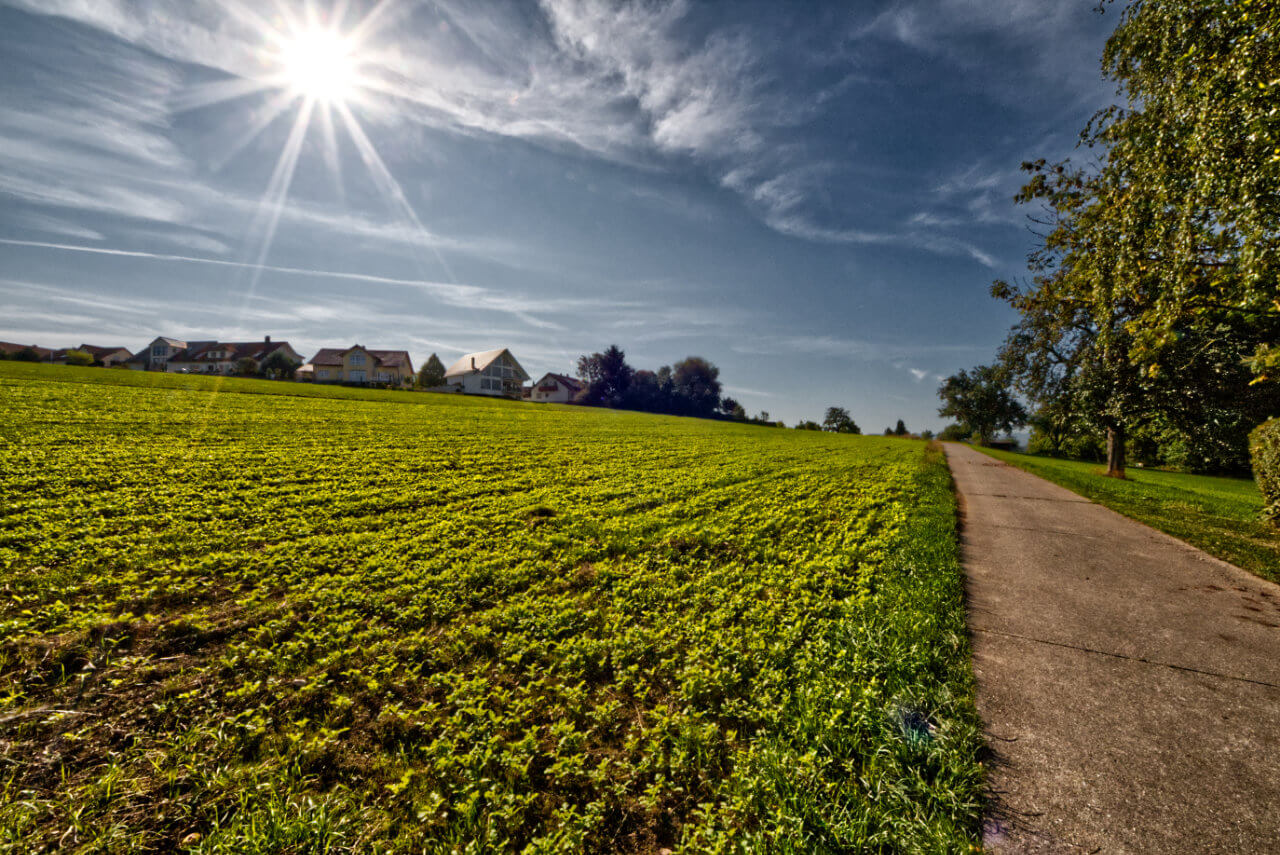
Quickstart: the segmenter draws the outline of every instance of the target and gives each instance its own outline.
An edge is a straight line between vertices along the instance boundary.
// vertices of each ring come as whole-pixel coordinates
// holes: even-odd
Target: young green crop
[[[974,842],[979,814],[978,742],[946,469],[922,444],[613,412],[402,393],[278,395],[296,386],[42,367],[0,367],[0,595],[0,734],[7,762],[0,783],[0,845],[19,852],[61,846],[114,850],[283,851],[953,851]]]

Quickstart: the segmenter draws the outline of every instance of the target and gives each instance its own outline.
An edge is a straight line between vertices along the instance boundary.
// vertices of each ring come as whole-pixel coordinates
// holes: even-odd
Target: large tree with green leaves
[[[446,369],[436,353],[432,353],[420,369],[417,380],[419,387],[431,389],[445,385],[445,375]]]
[[[626,361],[624,351],[616,345],[610,345],[606,350],[588,355],[584,355],[579,358],[577,368],[578,377],[587,383],[587,390],[581,402],[590,405],[612,407],[622,406],[625,402],[634,372],[632,368]]]
[[[1009,433],[1026,423],[1027,411],[1010,390],[1005,373],[997,366],[978,366],[970,371],[963,370],[945,379],[937,392],[943,403],[938,415],[956,419],[965,425],[977,438],[981,444],[986,444],[1000,432]]]
[[[824,430],[832,432],[858,434],[862,432],[846,408],[833,406],[827,408],[822,426]]]
[[[1248,386],[1250,377],[1264,384],[1277,367],[1276,341],[1280,340],[1280,242],[1280,137],[1280,71],[1276,71],[1278,6],[1245,0],[1137,0],[1128,5],[1104,52],[1103,69],[1117,83],[1123,103],[1098,114],[1082,136],[1097,154],[1096,167],[1086,170],[1040,162],[1025,165],[1033,175],[1017,198],[1041,203],[1047,213],[1043,245],[1031,256],[1032,283],[1017,287],[998,281],[992,291],[1018,308],[1023,318],[1002,351],[1002,360],[1038,411],[1060,424],[1082,418],[1106,431],[1109,474],[1123,476],[1126,435],[1139,426],[1149,435],[1158,421],[1195,441],[1211,437],[1204,450],[1228,459],[1242,448],[1248,420],[1265,416],[1267,391]],[[1238,366],[1247,357],[1251,374]]]
[[[1100,113],[1086,131],[1085,140],[1105,150],[1102,170],[1120,193],[1103,213],[1116,233],[1136,238],[1133,250],[1116,259],[1116,292],[1133,302],[1138,312],[1130,323],[1133,361],[1153,371],[1161,351],[1175,345],[1187,324],[1250,329],[1275,325],[1280,318],[1280,66],[1280,5],[1272,0],[1136,0],[1128,4],[1104,51],[1103,70],[1117,84],[1124,104]],[[1250,364],[1258,377],[1280,372],[1280,344],[1273,338],[1256,343]]]

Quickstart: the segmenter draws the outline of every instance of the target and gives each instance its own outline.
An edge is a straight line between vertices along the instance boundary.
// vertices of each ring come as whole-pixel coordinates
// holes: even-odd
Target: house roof
[[[17,343],[0,341],[0,352],[9,353],[16,353],[25,349],[30,348],[42,359],[47,359],[54,352],[50,349],[34,345],[26,345]]]
[[[81,344],[77,349],[85,351],[96,357],[100,357],[123,351],[125,353],[131,355],[131,351],[122,346],[98,346],[86,344]]]
[[[224,342],[205,341],[193,343],[169,358],[170,362],[203,362],[236,361],[246,357],[261,361],[277,350],[287,349],[292,350],[287,341]]]
[[[585,384],[581,381],[567,375],[552,373],[548,372],[534,385],[540,385],[546,380],[551,379],[575,393],[585,388]]]
[[[150,348],[157,342],[163,342],[172,347],[180,349],[184,349],[188,347],[189,343],[185,341],[163,336],[159,336],[151,341],[149,344],[132,355],[126,362],[137,363],[146,363],[150,361]]]
[[[356,345],[348,348],[323,348],[319,351],[309,360],[309,364],[316,366],[338,366],[342,364],[343,357],[352,350],[359,349],[370,355],[378,365],[388,368],[395,368],[403,366],[412,367],[411,359],[407,351],[401,350],[375,350]]]
[[[466,375],[482,371],[504,354],[509,357],[525,380],[529,379],[527,374],[507,348],[489,350],[466,354],[449,366],[445,373],[446,378]]]

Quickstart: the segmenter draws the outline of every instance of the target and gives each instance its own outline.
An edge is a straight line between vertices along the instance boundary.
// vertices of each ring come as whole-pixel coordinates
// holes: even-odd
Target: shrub
[[[1250,449],[1254,476],[1264,501],[1263,517],[1273,524],[1280,527],[1280,417],[1269,421],[1254,429],[1250,436]]]
[[[72,366],[90,366],[94,364],[94,357],[87,351],[76,349],[65,351],[64,357],[66,364]]]

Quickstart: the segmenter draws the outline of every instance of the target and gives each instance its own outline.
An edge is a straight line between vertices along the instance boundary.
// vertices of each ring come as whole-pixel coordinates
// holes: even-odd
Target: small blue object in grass
[[[936,725],[929,720],[928,716],[917,710],[899,707],[895,710],[894,718],[903,737],[912,744],[927,744],[931,742],[937,729]]]

